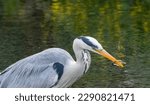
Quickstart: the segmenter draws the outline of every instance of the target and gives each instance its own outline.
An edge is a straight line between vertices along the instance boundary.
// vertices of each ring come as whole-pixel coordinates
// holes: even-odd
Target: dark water
[[[121,59],[127,63],[126,67],[122,70],[118,70],[116,67],[112,66],[110,61],[109,61],[104,58],[92,53],[92,63],[90,68],[87,74],[83,76],[80,80],[75,83],[72,87],[150,87],[150,0],[0,0],[0,71],[4,70],[8,66],[18,60],[30,55],[51,47],[59,47],[63,48],[69,52],[74,56],[72,49],[72,42],[75,37],[82,35],[88,35],[96,38],[103,46],[106,50],[117,58]]]

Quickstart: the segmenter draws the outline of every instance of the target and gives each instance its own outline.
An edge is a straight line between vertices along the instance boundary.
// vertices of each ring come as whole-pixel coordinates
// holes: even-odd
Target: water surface
[[[107,51],[117,58],[121,59],[127,63],[126,67],[122,71],[111,65],[111,62],[102,57],[95,54],[91,53],[92,57],[92,63],[90,68],[87,74],[83,76],[80,80],[75,83],[72,87],[150,87],[150,43],[150,0],[110,0],[112,1],[104,0],[0,0],[0,71],[4,70],[7,67],[11,64],[21,59],[30,55],[51,47],[59,47],[67,50],[74,58],[74,54],[72,50],[72,43],[75,38],[81,35],[88,35],[96,38],[103,46]]]

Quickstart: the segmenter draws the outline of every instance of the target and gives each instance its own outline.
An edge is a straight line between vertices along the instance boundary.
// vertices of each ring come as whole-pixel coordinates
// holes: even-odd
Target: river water
[[[124,87],[150,87],[150,0],[6,0],[0,0],[0,71],[4,70],[7,67],[18,60],[51,47],[59,47],[67,50],[74,58],[74,54],[72,48],[72,43],[75,38],[81,35],[86,35],[91,36],[97,39],[107,51],[117,58],[122,60],[127,63],[125,67],[121,70],[113,66],[112,66],[111,62],[102,57],[95,54],[91,53],[92,57],[92,63],[90,68],[87,74],[86,74],[71,87],[111,87],[115,88]]]

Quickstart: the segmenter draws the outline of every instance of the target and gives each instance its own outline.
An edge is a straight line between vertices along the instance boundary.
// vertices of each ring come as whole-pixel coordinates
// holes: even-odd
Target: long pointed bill
[[[96,50],[97,53],[112,61],[115,65],[122,68],[123,67],[124,67],[122,62],[119,60],[118,60],[111,55],[106,51],[104,49],[102,50]]]

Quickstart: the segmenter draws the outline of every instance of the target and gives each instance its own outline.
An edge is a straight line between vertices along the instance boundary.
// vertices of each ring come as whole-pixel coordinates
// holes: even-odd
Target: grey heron
[[[87,36],[80,36],[73,41],[73,49],[75,54],[76,60],[74,60],[70,54],[66,51],[60,48],[50,48],[43,51],[20,60],[6,68],[3,72],[0,73],[0,87],[3,88],[58,88],[69,87],[84,74],[88,71],[91,61],[91,57],[89,51],[96,53],[105,57],[112,61],[115,65],[120,67],[124,67],[123,62],[119,60],[118,60],[111,55],[105,50],[103,48],[99,42],[95,39],[93,37]]]

